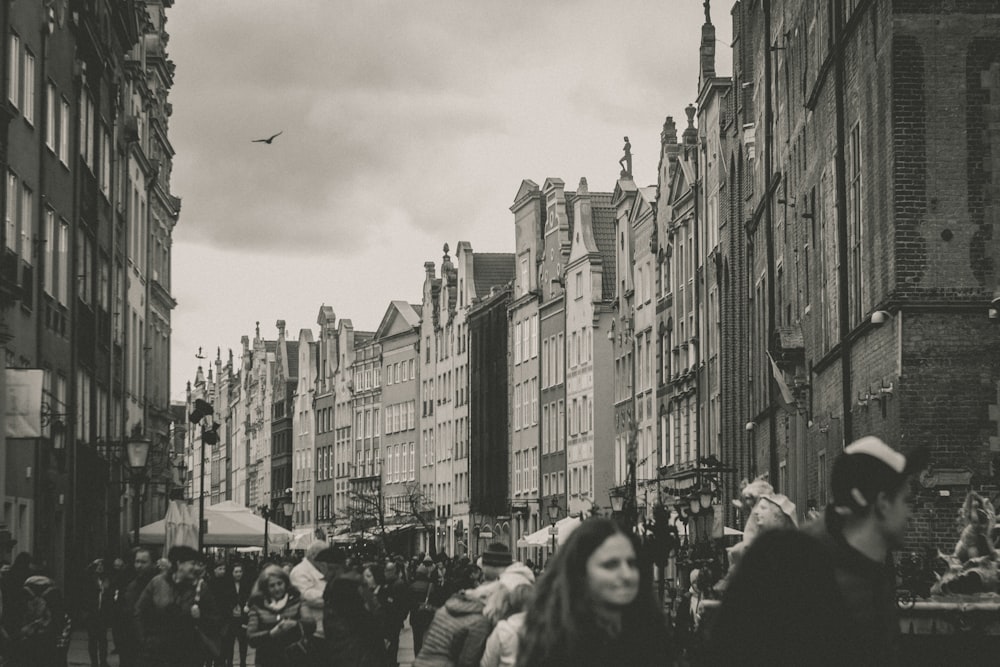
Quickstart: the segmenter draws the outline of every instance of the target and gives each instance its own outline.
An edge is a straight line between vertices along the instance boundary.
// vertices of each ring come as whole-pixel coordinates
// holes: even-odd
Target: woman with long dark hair
[[[249,602],[249,612],[247,632],[249,644],[256,649],[256,663],[262,667],[288,667],[303,657],[295,654],[289,647],[312,635],[315,629],[315,622],[310,618],[303,617],[301,596],[298,590],[291,585],[289,575],[279,565],[267,565],[261,573]]]
[[[666,622],[653,590],[651,568],[640,566],[637,540],[614,521],[601,518],[585,520],[558,550],[536,586],[534,599],[529,607],[518,651],[517,666],[522,667],[549,667],[566,665],[604,667],[619,665],[631,667],[659,666],[668,664],[671,656]]]

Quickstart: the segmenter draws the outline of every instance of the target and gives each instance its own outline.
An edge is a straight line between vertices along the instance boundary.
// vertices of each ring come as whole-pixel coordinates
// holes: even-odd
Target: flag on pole
[[[778,385],[782,398],[786,405],[795,405],[795,401],[794,396],[790,388],[786,382],[783,373],[768,350],[767,355],[770,361],[774,378]]]

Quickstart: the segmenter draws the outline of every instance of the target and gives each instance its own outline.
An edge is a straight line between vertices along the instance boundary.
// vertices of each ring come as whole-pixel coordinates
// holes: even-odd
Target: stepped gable
[[[515,279],[515,255],[511,253],[477,253],[473,252],[473,268],[476,296],[481,299],[487,297],[492,287],[500,287]]]

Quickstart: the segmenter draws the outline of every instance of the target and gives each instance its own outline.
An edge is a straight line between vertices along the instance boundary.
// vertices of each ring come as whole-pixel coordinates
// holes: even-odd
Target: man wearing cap
[[[833,502],[819,518],[805,527],[804,531],[815,538],[831,556],[836,581],[847,610],[851,650],[855,655],[854,665],[892,665],[896,663],[896,639],[899,631],[895,600],[895,578],[887,562],[891,550],[902,546],[908,522],[911,516],[909,480],[926,464],[926,453],[919,450],[908,458],[875,436],[865,436],[848,445],[834,463],[831,479]]]

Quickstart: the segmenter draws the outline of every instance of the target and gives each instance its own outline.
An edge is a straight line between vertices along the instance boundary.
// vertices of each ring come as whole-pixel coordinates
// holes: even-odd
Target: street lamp
[[[134,533],[134,544],[138,547],[141,518],[141,499],[142,485],[145,480],[145,474],[151,442],[146,439],[133,439],[126,442],[126,449],[131,475],[130,481],[133,487],[133,493],[135,510]]]
[[[265,521],[264,528],[263,558],[267,559],[268,553],[268,538],[269,534],[270,508],[266,503],[258,506],[258,510]]]
[[[621,487],[612,488],[609,493],[612,511],[617,514],[623,512],[625,505],[625,495]]]
[[[558,531],[556,524],[561,512],[561,508],[554,496],[546,509],[550,523],[550,533],[552,541],[552,553],[555,554]]]

